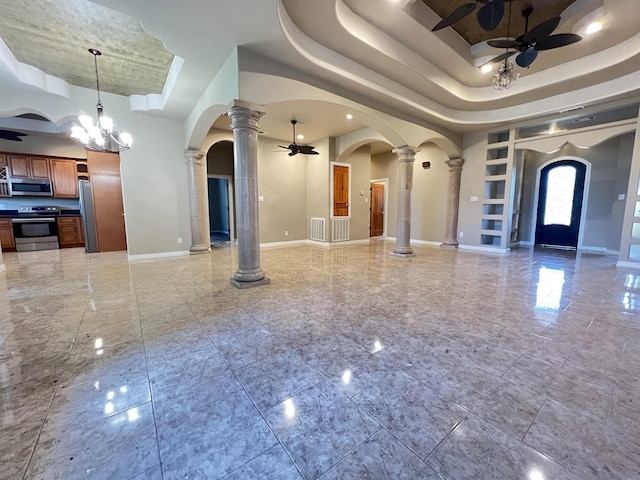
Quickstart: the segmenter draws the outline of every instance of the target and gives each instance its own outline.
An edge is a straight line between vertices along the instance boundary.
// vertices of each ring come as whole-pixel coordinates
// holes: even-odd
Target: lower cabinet
[[[80,247],[84,246],[84,239],[82,221],[82,216],[69,216],[67,217],[58,217],[57,220],[59,243],[60,248]]]
[[[0,244],[3,251],[15,251],[16,249],[14,235],[13,233],[12,220],[8,218],[0,219]]]

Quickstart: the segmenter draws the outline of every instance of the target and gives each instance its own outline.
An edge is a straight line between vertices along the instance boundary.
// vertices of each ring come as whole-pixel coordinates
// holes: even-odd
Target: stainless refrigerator
[[[97,246],[97,240],[94,208],[91,188],[91,184],[89,180],[79,180],[80,212],[81,212],[85,242],[85,251],[88,253],[93,253],[98,251]]]

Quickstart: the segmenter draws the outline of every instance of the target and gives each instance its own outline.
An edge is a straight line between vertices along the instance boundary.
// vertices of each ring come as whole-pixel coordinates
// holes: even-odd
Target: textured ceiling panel
[[[510,5],[512,10],[510,36],[516,37],[525,33],[525,20],[521,13],[524,8],[532,5],[534,9],[529,20],[529,29],[546,20],[560,15],[575,0],[514,0],[505,4],[505,14],[499,26],[491,32],[484,31],[478,24],[476,17],[477,12],[483,5],[478,2],[474,11],[462,20],[454,24],[452,28],[471,45],[476,44],[494,38],[507,37],[508,14]],[[465,3],[474,3],[469,0],[421,0],[437,14],[443,18]]]
[[[166,50],[161,42],[147,34],[136,19],[86,0],[31,0],[27,2],[17,2],[13,0],[0,0],[0,36],[20,62],[36,67],[48,74],[61,78],[74,85],[95,89],[96,83],[93,57],[87,50],[92,47],[104,53],[98,60],[101,90],[122,95],[161,93],[173,58],[172,54]],[[51,46],[55,45],[54,55]]]

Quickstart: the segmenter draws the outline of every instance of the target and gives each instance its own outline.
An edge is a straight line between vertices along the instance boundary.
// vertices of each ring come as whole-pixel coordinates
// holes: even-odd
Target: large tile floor
[[[255,289],[236,290],[228,282],[237,260],[235,248],[216,248],[212,254],[129,264],[124,253],[86,254],[80,249],[4,255],[7,271],[0,275],[0,475],[2,479],[351,479],[640,479],[640,272],[615,268],[615,259],[596,255],[518,250],[505,257],[417,246],[415,258],[403,259],[387,255],[393,245],[373,240],[371,245],[328,249],[305,247],[263,250],[262,263],[273,284]]]

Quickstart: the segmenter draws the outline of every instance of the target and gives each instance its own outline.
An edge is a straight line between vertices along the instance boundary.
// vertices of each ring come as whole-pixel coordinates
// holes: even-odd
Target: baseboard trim
[[[617,250],[615,250],[607,249],[605,252],[606,255],[619,256],[620,254],[621,253]]]
[[[274,242],[262,243],[260,244],[260,248],[276,248],[281,247],[296,246],[303,245],[307,244],[308,240],[294,240],[292,241]]]
[[[617,261],[616,265],[617,266],[615,267],[640,269],[640,262],[626,261]]]
[[[505,249],[492,247],[487,247],[467,245],[459,244],[457,249],[464,250],[497,255],[506,255],[510,253],[510,248]]]
[[[421,240],[411,239],[410,242],[412,244],[420,245],[424,246],[439,247],[442,245],[442,242],[431,241]]]
[[[607,249],[605,248],[607,247],[586,246],[582,246],[577,249],[579,251],[594,253],[600,253],[605,254]]]
[[[159,252],[157,253],[128,255],[128,261],[151,260],[174,257],[187,256],[191,254],[188,250],[186,251]]]
[[[306,245],[310,245],[327,248],[333,248],[343,246],[347,246],[369,244],[369,239],[354,240],[335,242],[324,242],[308,239],[279,242],[260,243],[260,248],[273,248]]]

